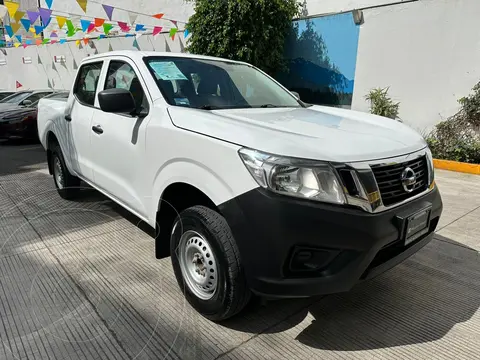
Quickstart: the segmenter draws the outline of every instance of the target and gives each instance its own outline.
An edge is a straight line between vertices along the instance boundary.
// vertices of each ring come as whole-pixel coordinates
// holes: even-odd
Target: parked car
[[[8,91],[0,91],[0,104],[1,102],[1,101],[7,97],[8,97],[14,94],[14,92]]]
[[[36,102],[29,106],[19,106],[8,109],[9,110],[0,111],[0,139],[28,139],[33,140],[38,139],[37,116],[38,105],[39,99]],[[63,99],[64,102],[68,99],[69,93],[65,91],[61,92],[56,92],[46,96],[44,98],[55,99]]]
[[[209,319],[219,321],[235,315],[247,304],[252,293],[270,297],[303,297],[347,291],[360,281],[369,279],[396,265],[418,251],[432,239],[442,211],[442,199],[435,184],[432,156],[422,136],[400,122],[372,115],[343,109],[306,105],[272,78],[249,64],[216,58],[185,54],[121,51],[88,57],[81,64],[67,103],[45,98],[39,104],[39,137],[46,150],[49,168],[60,196],[69,200],[79,195],[79,183],[83,180],[158,230],[155,255],[159,258],[170,252],[174,270],[179,286],[192,306]]]
[[[21,106],[29,106],[36,102],[45,96],[52,94],[54,90],[29,90],[27,91],[21,91],[7,97],[0,102],[0,113],[6,110],[12,109]]]

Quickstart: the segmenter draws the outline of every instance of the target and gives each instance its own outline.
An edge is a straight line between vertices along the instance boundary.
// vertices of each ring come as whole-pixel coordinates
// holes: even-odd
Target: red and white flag
[[[17,89],[23,86],[19,81],[16,81],[16,89]]]

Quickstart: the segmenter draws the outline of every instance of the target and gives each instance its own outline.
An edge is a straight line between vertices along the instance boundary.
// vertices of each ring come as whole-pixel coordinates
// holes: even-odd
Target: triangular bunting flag
[[[54,0],[45,0],[46,3],[48,8],[51,9],[53,1]]]
[[[163,29],[163,28],[159,26],[155,26],[157,27],[154,27],[153,32],[153,36],[155,36],[159,34]]]
[[[37,35],[41,34],[44,29],[42,26],[40,26],[36,25],[35,28],[35,34]]]
[[[91,23],[88,28],[87,31],[87,33],[90,33],[96,29],[95,24]]]
[[[66,22],[66,18],[65,17],[57,16],[56,18],[60,29],[62,29]]]
[[[20,44],[22,43],[14,43],[14,47],[17,48],[22,45]]]
[[[12,27],[9,25],[5,25],[5,30],[6,30],[8,35],[11,37],[15,36],[14,35]]]
[[[74,58],[73,63],[73,69],[76,69],[74,70],[78,69],[78,66],[76,61]]]
[[[81,7],[84,12],[85,14],[87,10],[87,0],[77,0],[78,5]]]
[[[50,42],[50,39],[47,38],[43,40],[42,44],[46,44]]]
[[[27,11],[27,15],[32,25],[33,24],[34,24],[40,15],[39,12],[31,11]]]
[[[68,20],[66,21],[67,25],[67,30],[68,28],[67,36],[70,37],[74,36],[76,32],[75,28],[71,20]]]
[[[100,34],[100,37],[99,35],[98,39],[102,39],[106,38],[106,35],[104,34]]]
[[[114,51],[111,44],[109,44],[108,52],[109,50],[109,52]]]
[[[184,32],[184,38],[187,38],[189,34],[190,33],[188,29],[185,29]]]
[[[19,29],[20,29],[21,25],[20,23],[11,23],[11,27],[12,27],[14,35]]]
[[[136,24],[135,29],[135,31],[145,31],[145,26],[141,24]]]
[[[120,27],[123,32],[127,32],[130,31],[130,28],[127,23],[123,22],[118,22],[119,27]]]
[[[5,55],[3,56],[7,56],[7,53],[5,49],[0,49],[0,51]]]
[[[177,21],[175,20],[169,20],[175,25],[178,29]]]
[[[10,16],[10,18],[14,18],[15,14],[19,8],[19,3],[17,3],[10,1],[4,1],[4,4],[6,7]]]
[[[84,19],[80,20],[80,21],[83,33],[84,32],[86,32],[91,23],[91,21],[89,20],[85,20]]]
[[[17,35],[15,36],[20,43],[22,42],[22,36],[21,35]]]
[[[114,7],[107,5],[102,5],[110,21],[111,19],[112,21],[112,16],[114,8]]]
[[[135,34],[126,34],[125,37],[135,37]]]
[[[21,21],[19,20],[22,19],[25,14],[25,12],[21,11],[17,11],[14,16],[14,18],[16,21],[17,22]]]
[[[88,45],[89,41],[89,38],[84,38],[83,41],[85,45]]]
[[[66,39],[60,39],[60,44],[62,44],[66,43]]]
[[[94,25],[95,23],[95,27],[101,27],[105,22],[105,20],[104,19],[96,18],[95,17]]]
[[[144,33],[139,33],[135,34],[136,39],[138,40],[143,34]]]
[[[133,47],[137,48],[139,51],[140,49],[139,45],[136,38],[133,43]]]
[[[19,81],[16,81],[16,89],[17,89],[23,86]]]
[[[39,12],[41,19],[45,25],[45,26],[49,25],[46,23],[49,23],[52,12],[53,11],[49,9],[45,9],[41,8],[40,7]]]
[[[52,39],[52,37],[56,37],[57,39],[58,35],[55,31],[53,31],[50,36]]]
[[[75,40],[76,46],[80,46],[81,45],[81,41],[80,40],[76,40],[76,42]]]
[[[129,12],[129,16],[130,24],[133,26],[136,21],[137,17],[138,19],[138,14],[131,12]]]
[[[22,45],[25,50],[28,46],[26,43]]]
[[[8,11],[8,10],[5,6],[1,5],[3,6],[0,6],[0,23],[3,22],[3,19],[6,15]],[[5,40],[0,40],[0,43],[3,43],[4,41]]]
[[[104,32],[107,36],[113,27],[113,25],[108,23],[105,23],[103,24]]]
[[[58,42],[57,40],[51,40],[51,44],[54,44]]]
[[[31,24],[30,20],[28,19],[21,19],[20,21],[22,25],[23,25],[27,32],[29,31]]]
[[[163,13],[159,13],[159,14],[152,15],[152,17],[159,19],[160,19],[165,15]]]
[[[24,42],[28,45],[32,45],[33,44],[33,40],[28,39]]]
[[[178,31],[178,29],[176,28],[172,28],[170,31],[169,35],[172,39],[173,40],[175,39],[175,35]]]
[[[37,39],[36,41],[36,45],[38,46],[42,45],[42,40],[41,39]]]

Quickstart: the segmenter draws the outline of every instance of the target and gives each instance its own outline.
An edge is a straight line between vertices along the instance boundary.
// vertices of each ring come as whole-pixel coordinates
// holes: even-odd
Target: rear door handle
[[[71,115],[65,115],[65,119],[67,122],[71,122],[72,120],[72,119]]]
[[[103,134],[104,131],[103,130],[100,125],[96,125],[98,126],[93,126],[92,129],[92,131],[96,133],[97,134]]]

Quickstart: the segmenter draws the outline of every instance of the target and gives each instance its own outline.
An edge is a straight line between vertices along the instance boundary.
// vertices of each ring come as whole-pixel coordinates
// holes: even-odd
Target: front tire
[[[217,212],[206,207],[200,206],[195,206],[180,213],[175,222],[171,236],[171,247],[172,263],[177,281],[187,300],[195,309],[205,317],[213,321],[222,321],[235,315],[245,307],[250,299],[251,293],[247,286],[238,248],[226,220]]]
[[[52,169],[54,180],[55,185],[57,190],[59,194],[63,199],[70,200],[74,199],[79,193],[80,179],[70,174],[65,164],[65,161],[60,147],[57,143],[52,150],[52,155],[51,159],[52,163]]]

